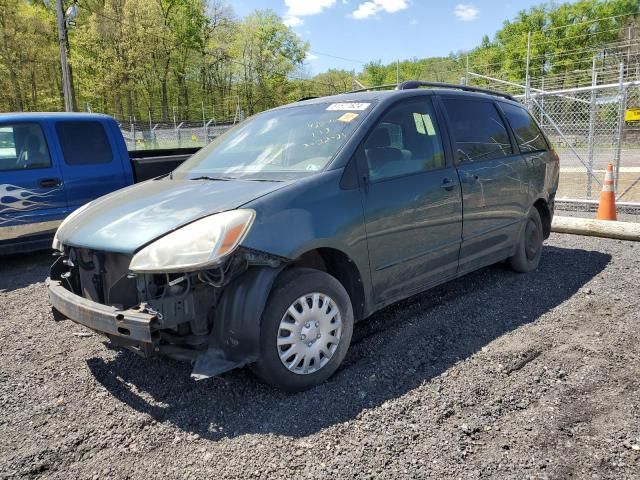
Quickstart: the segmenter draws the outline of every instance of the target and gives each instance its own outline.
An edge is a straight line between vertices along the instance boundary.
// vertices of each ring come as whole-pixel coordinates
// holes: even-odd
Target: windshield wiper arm
[[[204,176],[200,176],[198,177],[192,178],[189,180],[202,180],[221,181],[228,181],[235,180],[234,178],[226,177],[216,177]]]

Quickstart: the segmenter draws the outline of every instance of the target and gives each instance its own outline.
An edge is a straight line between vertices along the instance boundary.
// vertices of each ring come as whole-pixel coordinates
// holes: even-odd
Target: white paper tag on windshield
[[[333,103],[326,108],[327,111],[362,111],[367,109],[371,104],[369,103]]]

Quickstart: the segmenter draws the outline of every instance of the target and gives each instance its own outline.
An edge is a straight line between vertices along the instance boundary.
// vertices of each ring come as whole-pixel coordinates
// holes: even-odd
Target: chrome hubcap
[[[334,354],[339,344],[342,331],[342,325],[340,312],[335,302],[327,295],[320,293],[309,293],[295,300],[286,311],[281,320],[277,335],[277,346],[280,359],[284,366],[290,371],[297,374],[309,374],[318,371],[328,363]]]

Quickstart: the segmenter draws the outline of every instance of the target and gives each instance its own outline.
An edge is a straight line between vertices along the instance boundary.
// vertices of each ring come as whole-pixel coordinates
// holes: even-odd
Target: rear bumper
[[[82,325],[107,336],[118,343],[140,344],[140,354],[143,350],[147,350],[155,344],[154,325],[157,320],[156,315],[137,309],[120,310],[114,307],[97,303],[77,295],[63,287],[60,281],[47,278],[46,282],[51,306],[63,316],[78,324]]]

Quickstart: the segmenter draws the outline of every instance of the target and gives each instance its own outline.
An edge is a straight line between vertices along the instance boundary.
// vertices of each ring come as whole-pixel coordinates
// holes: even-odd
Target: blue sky
[[[440,56],[477,46],[485,33],[491,37],[502,25],[505,20],[514,18],[518,11],[539,4],[543,0],[460,0],[456,1],[440,0],[230,0],[237,15],[243,16],[256,9],[271,9],[281,16],[301,38],[309,42],[311,51],[307,60],[307,69],[313,74],[322,72],[330,68],[361,69],[363,62],[380,59],[385,63],[415,57]],[[354,61],[350,61],[334,58],[328,55],[340,57]]]

